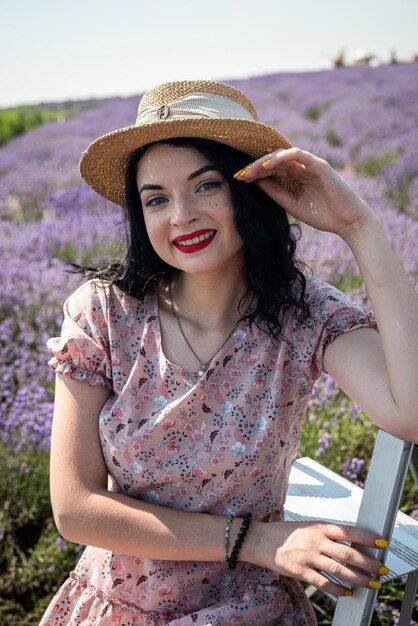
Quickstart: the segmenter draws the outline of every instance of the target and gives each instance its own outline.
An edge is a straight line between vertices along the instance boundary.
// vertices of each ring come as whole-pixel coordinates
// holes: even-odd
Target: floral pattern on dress
[[[301,427],[314,382],[323,370],[323,350],[337,335],[363,326],[376,327],[373,318],[335,288],[316,279],[307,278],[307,297],[312,315],[303,322],[287,313],[282,331],[286,339],[277,339],[242,320],[228,341],[213,358],[207,372],[200,378],[167,361],[162,350],[157,297],[153,293],[138,301],[115,287],[102,287],[91,280],[77,290],[64,304],[65,317],[61,337],[48,340],[48,346],[53,356],[49,364],[58,372],[76,379],[107,386],[111,392],[99,416],[100,441],[110,478],[110,489],[142,501],[186,511],[241,516],[250,510],[255,518],[267,522],[281,519],[291,462],[297,452]],[[299,582],[248,563],[239,563],[233,572],[222,562],[162,561],[124,555],[88,546],[72,573],[53,599],[40,625],[206,626],[219,624],[313,626],[316,618]]]

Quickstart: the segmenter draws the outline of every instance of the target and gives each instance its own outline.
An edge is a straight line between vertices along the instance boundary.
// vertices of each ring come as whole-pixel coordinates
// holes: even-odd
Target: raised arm
[[[296,218],[317,229],[334,233],[342,237],[351,248],[365,282],[379,329],[379,333],[367,328],[355,330],[339,337],[325,350],[324,368],[378,426],[396,436],[414,442],[418,442],[418,296],[391,248],[382,226],[370,208],[324,160],[297,148],[293,148],[266,155],[236,177],[246,182],[257,182],[262,189]],[[299,181],[303,188],[302,194],[297,198],[280,187],[268,176],[288,176]]]
[[[336,381],[362,408],[380,428],[402,439],[418,443],[418,297],[390,246],[380,223],[373,216],[360,227],[344,237],[355,257],[365,282],[379,329],[379,334],[369,329],[360,329],[339,337],[327,348],[324,358],[325,368]]]

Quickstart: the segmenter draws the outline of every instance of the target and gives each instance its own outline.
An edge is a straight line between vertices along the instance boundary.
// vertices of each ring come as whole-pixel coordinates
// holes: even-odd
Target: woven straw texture
[[[250,101],[243,93],[229,85],[207,80],[202,80],[198,81],[178,81],[166,83],[147,92],[140,101],[139,110],[148,106],[157,106],[166,105],[175,100],[193,93],[210,93],[222,96],[231,99],[247,109],[251,113],[255,120],[257,120],[257,113],[254,107]]]
[[[114,131],[95,140],[82,155],[80,162],[80,173],[89,185],[100,195],[121,206],[125,206],[125,175],[130,156],[136,149],[156,141],[178,137],[190,137],[210,139],[233,147],[247,154],[252,161],[280,148],[290,148],[290,144],[278,131],[256,121],[237,119],[200,119],[195,117],[191,119],[166,119],[140,125],[135,125]],[[247,109],[257,119],[256,111],[246,96],[236,89],[228,85],[211,81],[179,81],[164,84],[146,93],[140,102],[139,111],[146,107],[167,105],[177,99],[195,93],[211,93],[229,98]],[[296,195],[300,194],[301,188],[299,184],[287,178],[277,178],[277,182],[283,187]]]

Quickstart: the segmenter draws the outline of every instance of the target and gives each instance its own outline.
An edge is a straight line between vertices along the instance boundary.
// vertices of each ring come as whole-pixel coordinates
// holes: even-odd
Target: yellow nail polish
[[[243,169],[241,172],[241,176],[243,176],[247,174],[251,168],[251,165],[249,165],[244,168]]]
[[[349,597],[350,595],[351,597],[353,593],[352,590],[347,590],[344,592],[344,596]]]
[[[370,580],[368,585],[370,589],[379,590],[381,587],[382,586],[380,582],[376,580],[372,579],[373,580]]]
[[[378,572],[379,576],[387,576],[385,575],[389,574],[389,570],[386,566],[382,566],[379,570]]]
[[[387,548],[388,546],[388,541],[382,538],[379,538],[375,540],[375,545],[380,548]]]
[[[273,161],[270,159],[267,160],[261,163],[262,167],[266,167]]]
[[[234,178],[236,178],[240,176],[241,174],[242,176],[243,170],[242,168],[241,170],[240,170],[233,175]]]

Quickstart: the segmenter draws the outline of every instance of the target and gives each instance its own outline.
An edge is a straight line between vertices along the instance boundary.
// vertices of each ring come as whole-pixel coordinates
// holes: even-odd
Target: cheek
[[[146,229],[150,240],[158,240],[162,236],[164,228],[163,220],[161,216],[156,214],[151,214],[145,215],[144,213],[144,220]]]

